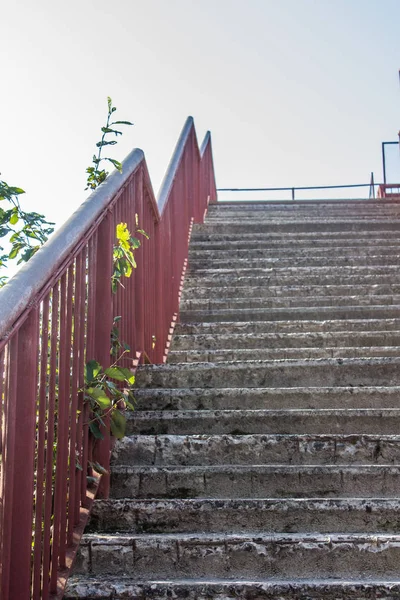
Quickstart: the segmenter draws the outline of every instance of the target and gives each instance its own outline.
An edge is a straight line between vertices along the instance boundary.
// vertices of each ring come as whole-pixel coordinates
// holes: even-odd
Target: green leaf
[[[110,426],[111,424],[111,431],[114,436],[118,439],[124,438],[126,427],[126,417],[117,409],[112,412]]]
[[[101,365],[96,361],[95,360],[91,360],[86,364],[85,369],[85,380],[86,382],[90,382],[92,381],[98,376],[102,369]]]
[[[92,467],[94,471],[100,474],[104,475],[108,474],[108,471],[101,465],[97,462],[93,462],[92,464],[91,462],[91,467]]]
[[[9,186],[8,191],[11,195],[17,195],[24,194],[25,192],[24,190],[18,187],[10,187]]]
[[[141,245],[141,241],[134,237],[131,237],[130,240],[129,240],[133,248],[136,249],[140,247]]]
[[[106,369],[105,370],[105,374],[109,377],[118,381],[125,381],[125,378],[126,379],[121,367],[110,367]]]
[[[18,254],[22,247],[22,244],[18,244],[14,246],[10,252],[8,257],[11,259],[14,259]]]
[[[91,387],[87,389],[87,393],[90,397],[94,399],[95,401],[99,406],[102,410],[109,408],[111,405],[111,401],[109,397],[108,397],[103,389],[96,387]]]
[[[96,142],[96,146],[100,148],[104,146],[110,145],[114,145],[118,143],[116,142],[118,141],[114,140],[107,141],[104,140],[97,143]],[[109,160],[112,162],[112,160],[110,159],[106,159]]]
[[[18,213],[16,212],[14,212],[9,221],[10,224],[13,225],[17,224],[19,220]]]
[[[119,367],[120,372],[124,375],[126,381],[131,384],[133,385],[135,381],[135,376],[130,369],[122,367]]]
[[[111,125],[120,124],[126,125],[130,125],[133,126],[134,124],[134,123],[127,121],[114,121],[116,122],[112,122]]]
[[[115,168],[121,173],[122,173],[122,164],[118,161],[114,159],[110,158],[105,158],[105,160],[107,160],[112,163]],[[114,144],[116,143],[114,140]]]
[[[142,229],[137,229],[137,232],[142,234],[146,239],[150,239],[148,234]]]
[[[104,437],[100,430],[99,426],[97,422],[98,421],[93,421],[89,423],[89,428],[91,432],[96,439],[104,439]]]

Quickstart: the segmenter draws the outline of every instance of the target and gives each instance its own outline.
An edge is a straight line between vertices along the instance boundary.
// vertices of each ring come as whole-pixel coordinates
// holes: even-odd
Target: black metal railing
[[[383,185],[375,182],[374,179],[373,173],[371,173],[371,183],[338,185],[318,186],[302,186],[280,187],[240,188],[218,188],[217,192],[274,192],[291,191],[291,200],[296,200],[296,191],[326,190],[339,189],[369,188],[369,197],[375,198],[375,186]]]

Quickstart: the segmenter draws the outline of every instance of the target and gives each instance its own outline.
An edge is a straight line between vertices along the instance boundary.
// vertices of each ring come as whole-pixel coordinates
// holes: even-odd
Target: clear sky
[[[381,179],[381,140],[396,140],[400,124],[400,93],[398,75],[400,64],[400,0],[114,0],[18,0],[2,1],[1,13],[0,60],[1,88],[0,173],[4,180],[27,190],[25,206],[42,211],[60,225],[85,197],[85,173],[106,114],[106,97],[110,95],[118,109],[117,117],[135,122],[135,126],[127,130],[112,156],[121,160],[135,145],[144,149],[156,192],[183,124],[189,114],[194,116],[200,142],[208,128],[212,133],[218,187],[315,185],[368,182],[371,170]],[[400,177],[391,164],[391,179]]]

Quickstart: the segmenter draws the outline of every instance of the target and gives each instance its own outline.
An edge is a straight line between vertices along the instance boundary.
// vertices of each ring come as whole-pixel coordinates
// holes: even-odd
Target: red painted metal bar
[[[120,338],[132,348],[130,354],[122,358],[124,366],[134,367],[138,360],[163,363],[168,352],[171,331],[178,318],[180,292],[187,263],[188,243],[193,222],[202,223],[209,202],[217,201],[210,135],[206,135],[201,150],[198,145],[193,121],[190,117],[185,124],[157,199],[154,194],[143,153],[135,149],[123,163],[123,174],[113,173],[78,210],[64,226],[0,292],[0,562],[0,597],[4,600],[46,600],[62,598],[64,586],[95,495],[108,497],[110,476],[104,474],[93,488],[89,486],[87,476],[93,474],[92,461],[97,461],[108,471],[112,441],[106,416],[102,440],[94,441],[89,431],[90,409],[83,396],[84,367],[88,360],[95,359],[106,368],[110,363],[110,335],[113,317],[120,316]],[[111,292],[112,256],[116,227],[119,222],[127,223],[130,232],[141,240],[141,247],[136,251],[137,267],[113,297]],[[149,240],[135,231],[139,228],[147,232]]]
[[[398,183],[396,184],[380,184],[378,188],[378,198],[399,198],[400,196],[400,184]]]

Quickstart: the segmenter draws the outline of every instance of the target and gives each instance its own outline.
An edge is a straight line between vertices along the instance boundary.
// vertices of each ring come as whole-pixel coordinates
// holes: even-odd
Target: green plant
[[[90,360],[86,365],[85,371],[84,396],[85,400],[90,403],[91,415],[89,426],[91,432],[96,439],[104,438],[100,427],[105,426],[104,418],[110,416],[111,433],[120,440],[125,434],[126,422],[125,409],[134,410],[134,397],[131,391],[135,378],[130,370],[118,364],[130,350],[129,346],[120,340],[118,328],[116,324],[121,318],[115,316],[111,333],[111,344],[110,353],[114,360],[113,364],[106,369],[95,360]],[[139,239],[131,234],[126,223],[119,223],[116,227],[116,243],[113,248],[113,271],[111,281],[112,293],[116,293],[118,286],[124,287],[121,281],[123,277],[130,277],[133,270],[137,266],[134,255],[135,250],[140,247],[141,243]],[[101,128],[102,138],[96,145],[98,149],[98,154],[93,156],[93,166],[86,168],[87,178],[87,189],[96,189],[107,177],[109,173],[99,167],[102,161],[109,161],[122,173],[122,164],[117,160],[107,157],[102,157],[102,151],[105,146],[117,144],[117,140],[110,140],[106,137],[114,134],[116,138],[123,133],[112,127],[116,125],[133,125],[128,121],[111,121],[112,116],[116,109],[112,104],[112,99],[108,97],[108,112],[106,126]],[[135,215],[136,230],[134,235],[138,233],[148,238],[146,232],[138,227],[138,216]],[[105,469],[97,463],[91,466],[100,473]]]
[[[114,136],[122,135],[122,132],[114,128],[115,125],[133,125],[133,123],[126,121],[111,121],[112,115],[117,109],[112,104],[112,100],[109,96],[107,99],[108,107],[108,111],[106,125],[101,128],[102,134],[100,141],[96,143],[98,150],[97,155],[94,153],[92,160],[94,166],[90,166],[86,169],[87,177],[87,186],[85,190],[90,189],[94,190],[106,179],[110,172],[100,168],[100,163],[103,161],[108,161],[120,172],[122,172],[122,164],[118,161],[109,157],[102,157],[102,151],[105,146],[111,146],[117,144],[117,140],[109,139],[109,136]]]
[[[84,382],[84,398],[91,406],[91,417],[89,423],[90,431],[96,439],[104,439],[101,430],[101,426],[105,426],[104,418],[110,415],[110,425],[112,434],[119,439],[125,436],[126,420],[125,409],[134,410],[135,399],[130,387],[135,383],[135,377],[131,370],[118,364],[130,350],[128,346],[119,340],[119,333],[115,323],[121,318],[117,316],[114,320],[111,336],[111,348],[110,352],[114,360],[110,367],[104,369],[97,361],[91,360],[86,364]]]
[[[113,271],[111,283],[113,294],[117,291],[118,285],[124,287],[121,281],[122,277],[130,277],[133,269],[137,267],[133,252],[142,245],[138,238],[131,235],[126,223],[119,223],[116,228],[116,233],[117,243],[113,249]],[[143,229],[136,228],[135,233],[139,233],[149,240],[149,237]],[[138,216],[135,214],[136,223],[136,227],[138,226]]]
[[[10,186],[4,181],[0,181],[0,203],[4,205],[0,207],[0,238],[5,238],[5,240],[11,247],[8,252],[4,252],[4,247],[0,245],[0,270],[7,267],[9,261],[17,259],[17,264],[28,261],[39,249],[47,240],[49,235],[54,231],[53,223],[46,220],[44,215],[34,212],[27,212],[22,209],[19,200],[19,196],[25,193],[21,188]],[[0,286],[4,285],[7,280],[7,276],[0,271]]]

